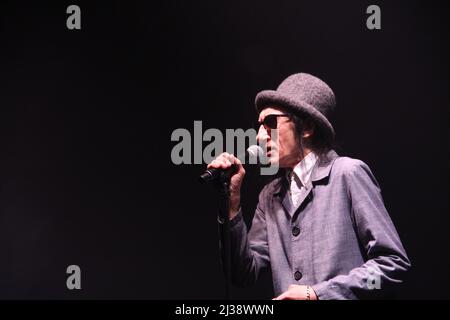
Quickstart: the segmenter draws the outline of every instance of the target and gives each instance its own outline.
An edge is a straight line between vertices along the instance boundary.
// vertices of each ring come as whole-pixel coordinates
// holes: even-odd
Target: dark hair
[[[329,134],[326,134],[324,129],[315,122],[310,116],[302,114],[302,115],[291,113],[291,119],[294,123],[296,134],[296,139],[301,150],[302,153],[304,149],[304,142],[301,137],[304,129],[304,124],[307,120],[314,122],[314,131],[308,146],[310,148],[319,156],[326,154],[330,149],[335,149],[336,145],[335,142],[334,137]]]

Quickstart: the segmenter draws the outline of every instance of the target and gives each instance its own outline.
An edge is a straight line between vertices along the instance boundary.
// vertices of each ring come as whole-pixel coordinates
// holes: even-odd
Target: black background
[[[448,187],[449,103],[448,14],[443,1],[377,1],[382,13],[382,30],[373,31],[366,29],[367,1],[170,1],[157,4],[146,1],[86,1],[30,2],[2,1],[0,5],[0,148],[0,298],[79,298],[198,299],[223,298],[223,279],[219,263],[216,215],[217,198],[214,191],[197,183],[196,178],[205,165],[173,165],[170,156],[172,147],[171,134],[176,128],[185,128],[192,132],[194,120],[203,120],[203,128],[248,128],[255,119],[254,98],[259,90],[275,88],[289,74],[300,72],[312,73],[327,82],[336,93],[338,105],[333,119],[341,154],[360,159],[368,163],[381,185],[385,202],[413,265],[410,277],[399,293],[400,298],[450,298],[450,266],[448,254],[450,212]],[[262,182],[251,169],[244,185],[246,221],[250,222]],[[235,298],[272,298],[270,275],[266,275],[255,287],[235,290]],[[80,5],[82,13],[82,30],[70,32],[66,27],[66,7],[71,4]],[[73,263],[82,268],[82,290],[69,291],[66,287],[66,267]]]

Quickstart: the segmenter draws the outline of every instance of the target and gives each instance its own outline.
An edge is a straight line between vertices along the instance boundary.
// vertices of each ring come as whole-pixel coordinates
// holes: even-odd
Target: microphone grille
[[[256,145],[251,145],[247,150],[248,153],[250,157],[259,158],[263,157],[264,153],[263,149],[260,146]]]

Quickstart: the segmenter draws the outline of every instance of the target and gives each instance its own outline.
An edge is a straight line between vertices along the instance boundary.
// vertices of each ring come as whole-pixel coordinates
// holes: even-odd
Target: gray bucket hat
[[[298,73],[290,76],[283,81],[278,87],[276,91],[272,90],[265,90],[258,93],[255,100],[256,108],[258,112],[267,107],[274,106],[278,106],[283,107],[295,113],[309,115],[327,137],[328,138],[334,138],[334,130],[329,120],[330,113],[335,107],[336,103],[334,94],[330,87],[323,81],[316,77],[306,73]]]

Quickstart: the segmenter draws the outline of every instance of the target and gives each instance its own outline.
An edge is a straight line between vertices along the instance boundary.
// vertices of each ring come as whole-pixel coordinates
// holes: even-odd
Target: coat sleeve
[[[319,299],[353,299],[386,297],[387,294],[391,294],[397,285],[403,282],[405,276],[411,265],[392,221],[384,205],[378,183],[367,165],[363,161],[355,160],[355,162],[344,174],[348,191],[349,200],[351,204],[351,215],[361,248],[364,252],[366,258],[364,264],[352,270],[347,274],[337,276],[331,279],[312,286]]]
[[[265,213],[263,212],[261,204],[264,199],[265,188],[260,193],[258,204],[253,218],[251,227],[249,233],[243,218],[242,210],[230,221],[230,237],[232,280],[235,285],[243,287],[255,283],[261,271],[269,266],[269,259]],[[223,258],[223,250],[221,242],[220,249]],[[221,224],[220,219],[218,224]]]

